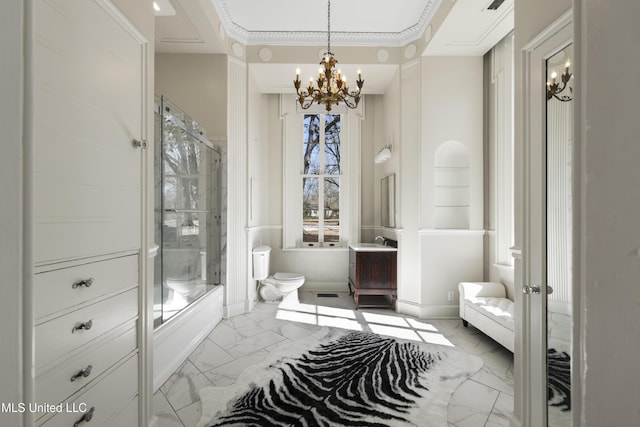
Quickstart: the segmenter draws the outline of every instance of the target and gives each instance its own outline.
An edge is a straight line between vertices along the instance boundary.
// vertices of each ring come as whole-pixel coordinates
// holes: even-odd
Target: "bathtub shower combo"
[[[222,264],[223,236],[221,232],[222,200],[222,150],[207,140],[205,130],[165,97],[156,97],[155,132],[155,238],[160,247],[154,262],[154,327],[159,326],[222,282]]]

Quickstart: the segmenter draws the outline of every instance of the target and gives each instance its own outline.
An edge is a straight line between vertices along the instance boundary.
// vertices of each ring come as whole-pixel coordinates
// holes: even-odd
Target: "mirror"
[[[547,247],[546,251],[547,271],[547,287],[552,290],[547,296],[547,374],[548,426],[564,426],[571,425],[571,375],[572,317],[572,166],[573,112],[573,85],[572,46],[569,45],[546,60],[547,91],[546,116],[546,191],[547,195],[546,218]]]
[[[395,175],[392,174],[381,179],[381,222],[382,226],[391,228],[395,227]]]

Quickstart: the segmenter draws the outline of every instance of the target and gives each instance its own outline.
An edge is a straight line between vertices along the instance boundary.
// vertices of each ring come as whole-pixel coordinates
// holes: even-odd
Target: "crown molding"
[[[212,2],[226,32],[229,36],[246,45],[275,45],[292,46],[325,45],[327,40],[327,31],[253,31],[245,28],[234,21],[229,12],[227,5],[227,0],[216,0]],[[429,0],[419,18],[415,24],[399,32],[349,32],[331,31],[331,40],[333,45],[348,46],[402,46],[421,37],[426,27],[430,23],[442,0]]]

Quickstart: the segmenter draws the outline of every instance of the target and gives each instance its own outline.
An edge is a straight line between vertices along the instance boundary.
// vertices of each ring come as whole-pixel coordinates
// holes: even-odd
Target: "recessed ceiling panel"
[[[156,39],[155,48],[156,52],[168,53],[172,52],[193,53],[224,53],[224,47],[212,26],[212,17],[216,14],[208,0],[199,0],[201,2],[172,0],[171,4],[175,9],[175,16],[156,16],[155,21]]]
[[[227,32],[233,37],[247,44],[280,44],[284,45],[321,44],[326,43],[327,24],[327,1],[295,0],[211,0]],[[400,2],[391,2],[384,0],[331,0],[331,33],[332,43],[336,45],[403,45],[419,37],[437,9],[442,0],[404,0]]]
[[[483,55],[513,29],[514,21],[514,0],[506,0],[495,10],[487,9],[493,0],[457,1],[450,12],[446,19],[431,39],[424,53],[430,56],[472,56]]]
[[[194,26],[187,18],[184,14],[178,14],[173,16],[164,16],[156,17],[155,22],[157,39],[161,42],[202,42],[201,38]]]

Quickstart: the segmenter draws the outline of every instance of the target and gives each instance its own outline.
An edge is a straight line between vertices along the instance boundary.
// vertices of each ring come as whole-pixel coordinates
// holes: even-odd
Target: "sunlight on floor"
[[[337,308],[322,306],[317,306],[317,313],[329,316],[336,316],[351,319],[356,319],[356,315],[353,310]]]
[[[401,339],[405,339],[415,341],[422,341],[419,335],[414,331],[410,329],[401,328],[374,324],[370,324],[371,331],[377,334]]]
[[[357,311],[349,309],[302,303],[289,304],[279,304],[276,315],[276,319],[321,326],[333,327],[351,330],[362,331],[367,327],[374,333],[381,335],[402,339],[422,342],[450,347],[456,347],[445,336],[440,333],[436,327],[429,323],[410,318],[406,318],[401,315],[391,315],[369,312],[361,310]],[[357,313],[361,314],[359,321]]]
[[[396,326],[409,327],[407,320],[402,317],[385,315],[363,312],[363,316],[366,321],[370,323],[382,324]]]
[[[351,330],[362,331],[363,327],[355,320],[340,318],[324,316],[318,316],[318,326],[327,326]]]
[[[276,315],[276,319],[296,322],[308,324],[317,325],[317,319],[315,314],[306,313],[293,311],[288,310],[278,309]]]
[[[405,319],[409,324],[409,325],[415,329],[437,332],[437,329],[432,325],[431,324],[422,322],[414,319],[408,318],[409,319]]]
[[[424,342],[434,344],[446,346],[451,347],[456,347],[443,335],[439,333],[435,333],[422,331],[418,331],[418,333]]]

